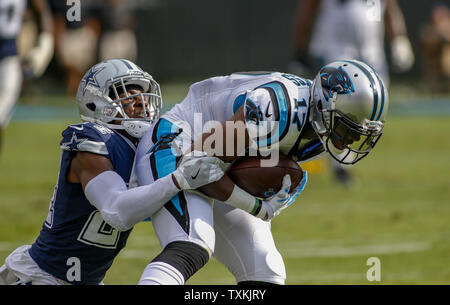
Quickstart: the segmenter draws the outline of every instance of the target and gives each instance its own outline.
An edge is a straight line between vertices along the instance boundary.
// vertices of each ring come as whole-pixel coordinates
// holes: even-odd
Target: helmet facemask
[[[371,151],[378,141],[382,134],[383,124],[379,121],[370,121],[366,119],[364,120],[363,124],[359,124],[338,110],[334,109],[335,110],[325,110],[321,113],[328,113],[329,120],[325,119],[325,116],[322,117],[326,132],[320,136],[324,144],[326,149],[333,158],[340,163],[345,164],[354,164],[366,156]]]
[[[141,138],[148,127],[159,118],[162,105],[162,99],[159,84],[152,79],[147,77],[144,72],[142,77],[132,76],[124,76],[113,78],[107,82],[106,90],[103,94],[103,98],[104,102],[99,103],[101,107],[95,107],[96,116],[110,128],[115,129],[124,129],[127,133],[136,138]],[[125,110],[128,105],[132,103],[136,103],[137,98],[143,104],[141,113],[136,117],[130,117]],[[129,91],[134,89],[140,91],[140,93],[130,94]]]
[[[113,107],[118,107],[118,113],[123,117],[115,118],[116,120],[127,121],[131,120],[138,121],[142,121],[155,120],[159,118],[161,106],[161,95],[159,85],[155,83],[151,84],[148,91],[144,91],[141,85],[134,84],[132,81],[125,84],[123,78],[120,78],[120,82],[110,86],[110,92],[109,96],[112,100],[111,103]],[[135,103],[135,99],[139,99],[143,104],[141,116],[136,118],[129,118],[124,109],[131,103]],[[129,94],[129,91],[134,89],[141,91],[140,93],[133,94]],[[125,96],[121,97],[119,96],[123,93]],[[130,102],[123,102],[128,100]]]

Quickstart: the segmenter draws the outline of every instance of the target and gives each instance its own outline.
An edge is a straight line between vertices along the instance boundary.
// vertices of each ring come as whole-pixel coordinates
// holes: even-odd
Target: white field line
[[[365,272],[357,273],[327,273],[325,272],[321,274],[307,274],[303,275],[293,274],[288,274],[287,279],[289,283],[301,284],[319,282],[321,283],[338,284],[342,283],[343,284],[351,282],[367,282],[367,284],[379,283],[383,283],[383,281],[387,281],[391,283],[395,282],[401,284],[415,281],[423,275],[423,274],[416,272],[394,273],[389,273],[389,279],[384,279],[383,269],[382,268],[381,278],[381,282],[371,282],[367,281],[366,274]]]
[[[279,244],[278,248],[284,258],[290,258],[326,257],[347,257],[365,255],[371,255],[369,256],[387,254],[406,253],[424,251],[431,248],[432,243],[428,241],[422,241],[420,242],[408,242],[381,244],[336,246],[336,245],[331,246],[323,245],[316,245],[313,243],[289,243]]]
[[[410,242],[383,244],[360,245],[346,246],[328,246],[323,244],[322,240],[320,245],[313,241],[309,242],[287,243],[279,244],[278,248],[284,258],[303,258],[326,257],[346,257],[366,255],[370,256],[386,254],[407,253],[425,251],[431,248],[432,242]],[[152,249],[125,248],[120,255],[123,259],[133,259],[148,258],[152,251],[157,252],[161,250],[152,247]]]
[[[365,255],[377,255],[386,254],[407,253],[423,251],[430,249],[432,245],[431,241],[393,243],[362,245],[336,245],[335,241],[329,243],[335,245],[328,245],[322,239],[320,242],[312,240],[311,241],[293,242],[278,243],[278,248],[284,258],[298,258],[321,257],[347,257]],[[120,255],[122,258],[129,259],[145,258],[149,256],[152,251],[160,251],[157,240],[144,238],[138,238],[132,247],[126,247]],[[12,242],[0,242],[0,252],[11,252],[16,248],[23,244]],[[140,248],[145,246],[145,249]]]

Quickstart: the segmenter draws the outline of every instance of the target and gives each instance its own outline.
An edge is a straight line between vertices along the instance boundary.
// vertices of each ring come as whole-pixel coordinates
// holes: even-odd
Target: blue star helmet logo
[[[338,94],[348,94],[352,92],[355,92],[353,84],[349,76],[345,70],[341,67],[337,68],[331,67],[325,67],[320,71],[321,83],[324,95],[327,101],[331,96],[332,98],[334,91]]]
[[[106,67],[96,67],[98,68],[93,67],[87,72],[85,76],[82,80],[82,86],[83,94],[85,94],[86,89],[88,85],[92,85],[95,87],[100,88],[100,86],[96,78],[96,75]]]

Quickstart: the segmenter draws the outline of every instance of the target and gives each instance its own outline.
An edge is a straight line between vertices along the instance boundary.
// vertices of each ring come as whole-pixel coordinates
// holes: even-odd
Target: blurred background
[[[344,41],[356,53],[351,57],[380,64],[381,74],[389,86],[390,107],[384,135],[372,154],[353,168],[337,169],[327,160],[303,165],[311,174],[307,189],[290,210],[273,221],[274,238],[286,262],[289,284],[310,284],[371,283],[366,280],[367,258],[380,257],[382,269],[381,283],[450,283],[450,223],[450,144],[447,140],[450,127],[450,17],[448,1],[394,1],[393,12],[387,9],[386,1],[368,0],[283,0],[235,0],[219,1],[197,0],[85,0],[68,2],[60,0],[31,0],[24,12],[20,30],[16,39],[21,75],[13,79],[13,72],[4,72],[0,63],[0,83],[5,80],[17,84],[17,97],[9,108],[1,106],[7,98],[0,95],[0,114],[6,117],[1,123],[0,180],[0,263],[17,246],[33,242],[48,212],[48,204],[57,178],[60,134],[67,124],[80,122],[74,99],[81,76],[96,62],[110,58],[125,58],[134,61],[153,76],[161,85],[165,111],[184,98],[190,84],[208,77],[242,71],[261,70],[290,72],[310,79],[330,56],[320,52],[320,45],[329,46]],[[135,284],[148,261],[160,251],[150,223],[137,224],[126,248],[119,256],[105,280],[105,284]],[[234,280],[229,272],[213,259],[209,264],[191,279],[188,284],[233,284]],[[17,1],[0,0],[0,28],[14,16]],[[348,21],[368,22],[367,33],[355,23]],[[9,39],[5,30],[0,29],[0,43]],[[344,8],[357,1],[361,10]],[[335,57],[351,54],[334,51]]]

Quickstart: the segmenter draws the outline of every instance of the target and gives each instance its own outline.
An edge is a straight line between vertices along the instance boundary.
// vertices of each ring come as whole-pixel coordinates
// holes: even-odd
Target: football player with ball
[[[284,284],[286,276],[283,259],[277,249],[271,231],[270,220],[293,202],[305,186],[308,175],[291,162],[306,162],[327,153],[342,164],[354,164],[369,154],[381,136],[389,103],[387,90],[379,75],[367,64],[354,60],[344,60],[331,63],[321,68],[312,82],[294,75],[275,72],[242,73],[210,78],[192,85],[185,99],[166,113],[149,129],[141,140],[136,153],[135,174],[140,185],[149,185],[177,170],[177,165],[188,155],[205,153],[220,158],[229,168],[220,180],[192,191],[180,191],[168,202],[160,202],[156,213],[152,215],[152,223],[163,250],[146,268],[141,277],[140,284],[184,284],[187,279],[206,264],[212,254],[231,271],[239,284],[265,283]],[[264,167],[265,158],[242,157],[256,151],[263,156],[278,156],[270,167]],[[197,172],[190,177],[195,180]]]
[[[0,285],[58,285],[75,284],[94,285],[101,284],[106,273],[125,244],[134,225],[154,214],[152,203],[166,202],[182,189],[194,189],[222,178],[223,172],[217,158],[196,154],[186,155],[177,170],[149,185],[128,189],[137,144],[147,128],[159,118],[162,100],[159,84],[147,73],[131,61],[120,59],[111,59],[95,65],[86,72],[79,85],[77,96],[77,104],[83,123],[70,125],[62,132],[60,169],[57,182],[50,203],[48,215],[43,224],[41,232],[32,245],[20,246],[11,253],[0,268]],[[194,169],[197,173],[196,180],[191,179]]]

